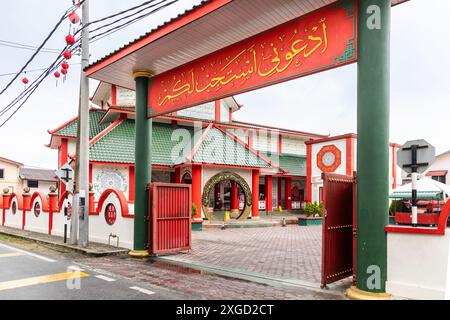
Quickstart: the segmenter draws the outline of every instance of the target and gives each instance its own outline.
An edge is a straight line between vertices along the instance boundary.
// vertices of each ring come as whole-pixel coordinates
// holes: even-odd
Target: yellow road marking
[[[0,254],[0,258],[14,257],[19,256],[23,256],[24,254],[19,252],[15,252],[13,253],[8,253]]]
[[[29,286],[54,282],[66,280],[76,278],[80,278],[87,277],[90,275],[82,272],[65,272],[67,273],[62,273],[50,275],[28,278],[17,280],[2,282],[0,282],[0,291],[12,289]]]

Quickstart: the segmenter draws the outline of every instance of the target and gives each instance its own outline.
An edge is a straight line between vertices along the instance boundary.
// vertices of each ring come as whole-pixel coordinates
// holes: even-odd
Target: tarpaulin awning
[[[439,182],[427,177],[417,180],[417,193],[418,199],[448,199],[450,195],[450,186]],[[410,183],[399,187],[391,191],[390,198],[412,198],[412,184]]]

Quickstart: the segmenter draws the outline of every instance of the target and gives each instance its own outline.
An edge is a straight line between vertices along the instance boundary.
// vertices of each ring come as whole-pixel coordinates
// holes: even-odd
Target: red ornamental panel
[[[171,112],[277,83],[319,72],[357,61],[357,4],[352,1],[335,2],[336,3],[238,43],[175,69],[159,75],[154,78],[150,92],[150,105],[152,109],[152,116]]]
[[[322,172],[329,173],[335,172],[341,164],[341,151],[334,145],[327,145],[320,150],[317,155],[317,166]]]
[[[353,275],[353,281],[355,282],[354,270],[356,269],[356,177],[339,175],[335,174],[322,173],[323,185],[323,202],[324,210],[323,214],[322,257],[322,272],[321,283],[322,287]]]
[[[150,212],[149,227],[149,251],[151,255],[155,255],[185,251],[191,249],[191,221],[192,209],[191,186],[183,184],[152,183],[149,188],[150,190],[149,208]]]
[[[105,219],[108,225],[112,226],[113,225],[114,225],[117,219],[117,211],[115,206],[113,206],[115,205],[111,203],[107,205],[105,211]]]

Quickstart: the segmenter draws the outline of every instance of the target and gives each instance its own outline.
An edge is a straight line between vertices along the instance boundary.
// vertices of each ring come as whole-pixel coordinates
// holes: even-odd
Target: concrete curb
[[[320,288],[320,283],[313,283],[305,281],[292,279],[285,279],[272,277],[268,275],[251,272],[229,268],[222,266],[212,265],[204,263],[194,263],[168,256],[163,257],[153,257],[154,260],[189,268],[199,270],[226,277],[248,281],[278,287],[293,287],[302,291],[315,292],[319,294],[325,294],[346,299],[345,292],[334,287],[330,287],[325,290]]]
[[[41,244],[49,245],[65,249],[82,254],[93,257],[101,257],[106,256],[117,255],[127,253],[130,251],[127,249],[120,249],[105,251],[97,251],[92,249],[86,248],[81,248],[77,246],[62,243],[50,240],[43,239],[27,235],[23,235],[6,231],[8,230],[0,230],[0,234],[20,239],[32,241]]]

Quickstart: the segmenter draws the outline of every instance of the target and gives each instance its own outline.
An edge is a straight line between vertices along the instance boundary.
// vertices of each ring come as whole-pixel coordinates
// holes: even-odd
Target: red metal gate
[[[149,250],[151,255],[156,255],[191,250],[191,217],[192,209],[191,186],[184,184],[152,183],[149,187],[149,208],[150,212],[149,219]]]
[[[356,263],[356,231],[356,176],[346,176],[334,174],[327,174],[323,173],[322,177],[324,185],[323,189],[324,193],[324,212],[323,225],[322,248],[322,276],[321,285],[324,287],[329,284],[348,277],[354,274]]]

